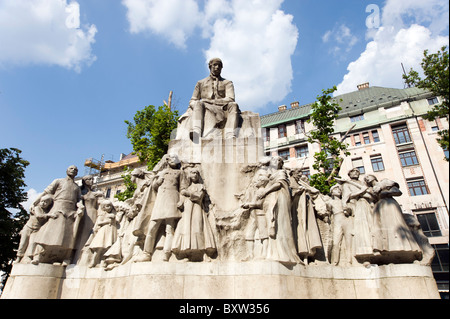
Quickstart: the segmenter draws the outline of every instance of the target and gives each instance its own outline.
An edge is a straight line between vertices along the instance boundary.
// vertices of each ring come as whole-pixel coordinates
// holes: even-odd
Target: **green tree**
[[[308,133],[308,143],[319,143],[321,151],[314,154],[315,161],[312,167],[319,172],[311,175],[310,184],[325,194],[329,193],[331,187],[336,184],[335,176],[337,177],[343,160],[342,155],[348,156],[347,146],[343,141],[348,133],[340,140],[338,140],[332,136],[335,133],[334,128],[335,121],[341,108],[338,103],[336,103],[330,95],[337,90],[335,85],[332,89],[322,90],[323,94],[317,97],[317,101],[312,106],[312,112],[307,122],[314,125],[316,129]]]
[[[411,69],[409,73],[402,76],[407,84],[431,91],[434,94],[442,98],[441,103],[435,105],[423,118],[432,121],[438,118],[445,117],[449,120],[449,103],[450,99],[449,94],[449,54],[447,46],[443,46],[437,53],[429,54],[427,49],[424,52],[424,57],[421,64],[422,69],[425,77],[422,79],[417,71]],[[449,132],[447,128],[438,132],[439,136],[438,141],[443,150],[449,150]]]
[[[116,198],[120,201],[125,201],[130,198],[132,198],[137,187],[136,183],[133,182],[131,178],[131,174],[132,170],[130,170],[127,166],[125,167],[124,168],[124,174],[120,176],[123,178],[125,186],[126,186],[126,190],[114,196]]]
[[[131,141],[133,148],[133,153],[139,156],[140,161],[147,164],[149,170],[152,170],[153,168],[167,152],[172,131],[177,128],[178,114],[178,110],[172,111],[168,105],[161,106],[157,109],[151,104],[135,114],[133,122],[125,121],[128,126],[127,132],[127,136]]]
[[[24,181],[25,173],[25,169],[30,163],[20,157],[21,150],[14,148],[0,149],[0,242],[0,271],[6,272],[7,276],[10,272],[12,266],[11,262],[15,257],[20,239],[19,233],[28,219],[29,215],[22,206],[21,203],[27,200],[27,193],[23,190],[26,185]],[[10,209],[19,211],[14,214],[9,211]]]

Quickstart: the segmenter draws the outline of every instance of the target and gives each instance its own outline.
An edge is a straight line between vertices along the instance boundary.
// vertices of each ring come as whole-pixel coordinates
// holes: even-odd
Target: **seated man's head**
[[[221,59],[219,58],[214,58],[209,61],[209,67],[211,74],[212,75],[217,77],[220,76],[222,68],[223,68],[223,63]]]

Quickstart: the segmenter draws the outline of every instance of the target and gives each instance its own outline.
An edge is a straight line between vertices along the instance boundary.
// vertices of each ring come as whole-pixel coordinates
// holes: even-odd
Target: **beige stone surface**
[[[180,262],[148,262],[127,264],[108,271],[102,269],[71,265],[65,269],[60,266],[47,265],[38,267],[26,264],[15,265],[1,297],[3,299],[33,298],[52,299],[134,299],[138,298],[151,299],[369,299],[436,299],[440,298],[430,267],[416,264],[409,264],[362,267],[337,267],[322,265],[297,265],[289,267],[276,262],[264,261],[253,261],[244,263],[232,262],[192,263]]]

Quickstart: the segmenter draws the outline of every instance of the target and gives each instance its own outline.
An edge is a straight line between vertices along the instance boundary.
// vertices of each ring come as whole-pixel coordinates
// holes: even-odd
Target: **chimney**
[[[291,105],[291,107],[292,109],[299,108],[299,103],[297,100],[296,102],[292,102]]]
[[[282,105],[278,107],[278,110],[280,111],[284,111],[288,108],[287,107],[286,105]]]
[[[368,82],[361,84],[357,85],[357,87],[359,91],[369,88],[369,82]]]

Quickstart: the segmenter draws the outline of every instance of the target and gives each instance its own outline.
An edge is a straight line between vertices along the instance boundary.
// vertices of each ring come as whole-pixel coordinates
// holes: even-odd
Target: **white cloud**
[[[446,0],[429,0],[425,1],[421,0],[389,0],[386,4],[383,10],[382,21],[383,24],[395,27],[397,29],[405,28],[409,25],[413,24],[417,24],[425,26],[435,34],[439,34],[443,31],[448,30],[449,22],[449,2]]]
[[[200,12],[197,2],[193,0],[122,0],[123,5],[127,7],[127,16],[130,26],[130,33],[137,33],[149,31],[161,36],[167,36],[170,42],[180,48],[186,48],[185,42],[202,20],[200,18]]]
[[[293,17],[279,10],[280,1],[275,5],[275,1],[233,1],[233,16],[227,19],[217,20],[214,25],[214,32],[209,49],[205,53],[207,59],[217,56],[222,58],[224,62],[224,76],[235,82],[236,98],[238,103],[245,109],[257,110],[270,102],[276,103],[282,100],[291,90],[291,84],[293,77],[291,58],[295,50],[298,39],[298,30],[292,22]]]
[[[122,2],[128,9],[127,15],[132,33],[151,32],[165,37],[179,48],[186,48],[186,40],[192,35],[196,29],[200,29],[202,37],[210,39],[210,47],[204,51],[206,61],[213,57],[220,57],[224,62],[223,76],[233,81],[235,85],[237,102],[246,110],[251,109],[255,110],[264,106],[270,102],[280,102],[291,90],[291,84],[293,77],[291,58],[297,45],[298,31],[293,22],[293,17],[280,10],[283,0],[205,0],[203,8],[198,5],[199,0],[172,0],[166,1],[144,0],[123,0]],[[166,5],[160,3],[171,2]],[[162,23],[156,22],[163,19]]]
[[[40,194],[36,190],[31,188],[27,192],[27,201],[21,203],[24,209],[28,212],[33,203]]]
[[[372,39],[367,45],[365,50],[356,61],[351,62],[348,66],[348,73],[344,76],[343,80],[337,87],[336,95],[355,91],[358,84],[369,82],[373,86],[379,86],[399,88],[403,88],[402,69],[402,62],[408,72],[411,67],[420,72],[420,66],[423,56],[423,51],[427,49],[431,52],[435,52],[449,43],[448,31],[448,2],[440,0],[421,1],[413,0],[388,0],[383,10],[381,27],[375,31],[369,29]],[[446,36],[440,34],[447,30]]]
[[[322,41],[325,43],[332,43],[332,47],[329,52],[334,55],[341,54],[339,53],[345,52],[345,53],[349,52],[358,41],[358,38],[352,34],[350,29],[345,24],[341,24],[326,32],[322,37]]]
[[[0,65],[14,65],[41,64],[56,65],[80,72],[83,65],[89,66],[96,58],[92,53],[92,45],[95,41],[95,35],[97,31],[95,25],[85,26],[80,26],[80,7],[77,1],[73,1],[68,4],[66,0],[5,0],[0,3]]]

